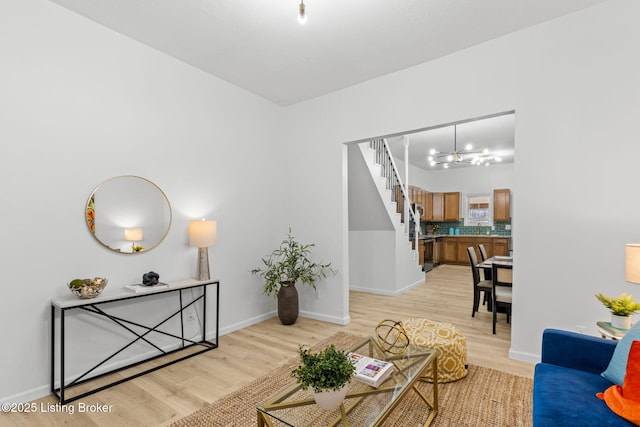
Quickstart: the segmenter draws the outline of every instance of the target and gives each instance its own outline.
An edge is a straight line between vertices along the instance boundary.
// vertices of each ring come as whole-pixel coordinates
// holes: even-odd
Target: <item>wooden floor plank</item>
[[[350,292],[350,324],[343,326],[300,317],[294,325],[282,326],[276,317],[220,337],[219,348],[85,398],[80,402],[112,405],[110,413],[78,413],[78,402],[72,402],[76,409],[74,414],[56,413],[0,414],[0,425],[21,427],[58,426],[149,426],[167,425],[197,410],[208,402],[212,402],[259,377],[297,355],[298,344],[311,345],[339,331],[349,332],[361,335],[372,335],[378,322],[384,319],[402,320],[412,316],[453,323],[466,337],[469,363],[501,370],[523,376],[533,377],[533,364],[508,359],[511,331],[502,314],[499,319],[496,336],[492,334],[491,315],[483,306],[475,317],[471,318],[472,292],[472,279],[469,267],[455,266],[440,266],[427,274],[425,283],[397,296],[387,296],[358,292]],[[38,405],[55,405],[55,398],[49,396],[34,402]]]

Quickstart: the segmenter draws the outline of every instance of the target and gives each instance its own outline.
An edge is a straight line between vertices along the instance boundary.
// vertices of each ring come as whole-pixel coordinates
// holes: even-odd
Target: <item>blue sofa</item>
[[[581,334],[553,329],[546,329],[543,333],[541,362],[535,366],[533,393],[533,427],[577,427],[602,427],[609,426],[624,427],[633,425],[610,410],[604,401],[596,397],[596,393],[602,392],[613,384],[599,374],[606,370],[618,342]]]

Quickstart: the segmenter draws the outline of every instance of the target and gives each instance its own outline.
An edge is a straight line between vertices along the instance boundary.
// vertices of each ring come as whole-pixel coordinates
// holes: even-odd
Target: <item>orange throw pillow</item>
[[[608,407],[618,415],[640,427],[640,341],[636,340],[631,343],[626,369],[626,374],[624,378],[623,386],[615,385],[610,387],[602,393],[597,393],[597,397],[604,400]]]

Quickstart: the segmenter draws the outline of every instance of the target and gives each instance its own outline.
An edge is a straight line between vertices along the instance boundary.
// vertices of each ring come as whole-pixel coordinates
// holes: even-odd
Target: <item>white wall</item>
[[[301,195],[297,216],[303,224],[322,224],[315,237],[321,238],[333,254],[342,254],[347,231],[340,168],[342,143],[392,134],[501,111],[516,110],[516,162],[513,189],[518,199],[513,215],[519,223],[514,229],[516,262],[511,356],[534,361],[539,353],[541,332],[547,326],[572,329],[581,324],[593,333],[595,322],[608,316],[593,295],[597,292],[615,294],[626,291],[638,294],[636,286],[624,283],[623,243],[639,240],[637,212],[640,206],[635,183],[629,176],[640,153],[640,145],[632,141],[640,106],[640,87],[637,83],[640,67],[636,43],[640,36],[636,18],[640,13],[640,3],[632,0],[615,0],[439,59],[288,108],[286,121],[290,124],[291,172],[304,178],[288,189],[290,195]],[[307,149],[316,163],[296,162]]]
[[[0,5],[0,140],[3,148],[0,163],[1,203],[0,254],[3,295],[0,304],[4,343],[0,355],[0,400],[18,401],[49,394],[49,299],[69,294],[65,284],[73,278],[103,275],[110,279],[105,294],[128,283],[139,282],[144,271],[159,271],[162,281],[194,277],[198,249],[188,247],[188,220],[203,217],[218,220],[218,245],[209,249],[212,275],[222,279],[220,325],[222,333],[271,316],[275,303],[263,295],[260,281],[248,273],[286,234],[288,224],[279,168],[282,156],[276,145],[263,143],[277,138],[280,108],[44,0],[5,0]],[[111,252],[92,239],[84,220],[84,206],[91,191],[106,178],[125,174],[140,175],[156,183],[167,195],[173,207],[173,224],[167,237],[159,247],[145,253],[128,255]],[[215,327],[214,316],[209,316],[209,330]],[[109,333],[95,339],[109,341]],[[156,315],[148,310],[141,317]]]
[[[5,293],[0,308],[6,328],[0,366],[0,400],[14,400],[48,392],[48,300],[66,293],[65,284],[70,278],[105,273],[113,286],[137,280],[141,273],[154,269],[168,280],[192,276],[195,267],[196,249],[187,247],[187,220],[204,216],[219,220],[218,244],[210,250],[213,274],[221,278],[221,329],[228,331],[269,315],[274,304],[262,296],[260,282],[247,274],[259,258],[280,241],[290,225],[302,242],[315,242],[319,259],[332,261],[339,273],[320,284],[319,299],[305,289],[300,293],[303,314],[338,322],[348,322],[348,282],[347,149],[342,143],[396,133],[512,109],[517,112],[515,181],[517,233],[512,354],[520,359],[537,356],[542,329],[549,326],[573,329],[578,323],[589,328],[608,314],[592,296],[596,292],[615,294],[625,291],[637,294],[635,286],[624,283],[623,243],[640,240],[637,213],[640,207],[632,174],[640,147],[633,139],[640,104],[640,62],[637,52],[639,3],[633,0],[617,0],[424,64],[283,110],[238,89],[43,0],[7,0],[0,7],[0,138],[4,148],[0,170],[3,202],[0,255]],[[150,252],[130,256],[109,252],[91,238],[81,217],[87,196],[100,181],[121,174],[138,174],[155,182],[167,193],[174,210],[174,222],[166,241]]]
[[[459,191],[464,194],[485,193],[491,193],[493,189],[506,188],[512,188],[514,184],[514,180],[515,168],[514,164],[501,164],[485,167],[477,167],[453,169],[449,170],[427,171],[411,166],[410,171],[410,179],[412,184],[430,191],[436,192]]]

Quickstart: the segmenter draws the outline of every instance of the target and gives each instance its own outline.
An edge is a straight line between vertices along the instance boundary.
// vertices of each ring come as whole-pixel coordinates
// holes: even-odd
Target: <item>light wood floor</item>
[[[472,282],[469,267],[453,266],[441,266],[428,273],[425,283],[399,296],[391,297],[358,292],[350,292],[350,325],[343,326],[302,318],[293,325],[284,326],[275,318],[220,337],[219,348],[69,404],[76,411],[72,414],[54,412],[56,400],[50,396],[36,401],[37,413],[19,414],[0,414],[0,425],[5,426],[160,426],[167,425],[193,412],[257,378],[294,357],[300,344],[311,345],[339,331],[371,336],[377,323],[384,319],[402,320],[408,317],[420,317],[453,323],[467,338],[469,363],[501,370],[524,376],[533,377],[533,365],[508,359],[510,343],[510,328],[502,314],[499,318],[497,334],[493,335],[491,329],[491,314],[482,307],[475,318],[471,318]],[[81,412],[80,403],[111,405],[108,413]]]

